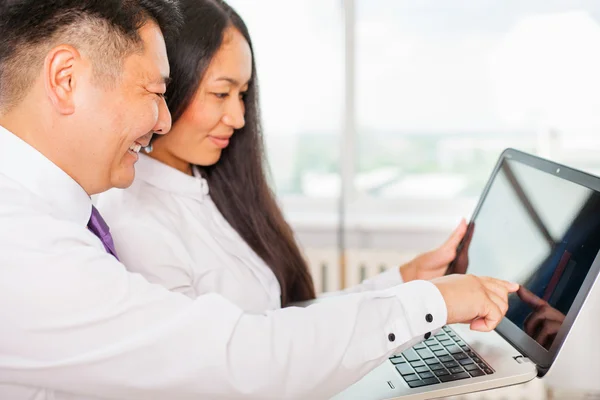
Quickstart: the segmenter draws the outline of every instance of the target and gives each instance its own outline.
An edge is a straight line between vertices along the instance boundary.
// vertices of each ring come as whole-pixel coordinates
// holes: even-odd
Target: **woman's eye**
[[[227,93],[214,93],[215,96],[220,99],[224,99],[228,97],[229,94]]]

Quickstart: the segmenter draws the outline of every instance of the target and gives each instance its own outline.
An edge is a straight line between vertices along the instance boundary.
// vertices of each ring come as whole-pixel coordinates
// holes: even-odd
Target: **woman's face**
[[[225,31],[222,45],[210,63],[190,104],[173,126],[169,134],[159,138],[154,142],[151,156],[186,173],[191,173],[190,164],[209,166],[215,164],[220,158],[222,150],[228,146],[235,130],[243,127],[245,123],[244,115],[245,111],[244,98],[252,72],[252,54],[248,43],[237,29],[230,27]]]

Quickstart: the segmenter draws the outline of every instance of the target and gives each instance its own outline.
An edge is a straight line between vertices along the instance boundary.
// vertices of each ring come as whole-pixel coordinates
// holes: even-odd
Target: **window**
[[[506,0],[501,2],[486,0],[419,1],[413,0],[356,0],[356,96],[358,144],[356,191],[378,198],[450,199],[478,197],[501,151],[507,147],[515,147],[592,171],[600,171],[600,76],[597,72],[600,67],[600,3],[593,1]]]
[[[600,173],[600,9],[597,0],[443,0],[234,0],[230,2],[245,20],[252,34],[258,66],[267,150],[277,192],[288,218],[297,230],[307,229],[313,235],[317,227],[327,227],[331,233],[329,242],[317,234],[318,244],[335,243],[336,229],[348,232],[347,243],[370,246],[384,239],[369,239],[364,232],[391,228],[430,237],[432,232],[449,232],[460,217],[469,215],[502,149],[513,146],[594,173]],[[352,104],[356,110],[347,126],[345,104]],[[340,199],[343,181],[351,186]],[[354,79],[345,80],[345,71],[354,71]],[[351,168],[342,168],[349,151]],[[354,144],[341,153],[343,143]],[[395,244],[392,238],[381,246]]]
[[[339,0],[305,0],[292,2],[277,0],[236,0],[229,2],[244,19],[251,34],[254,48],[259,80],[263,124],[268,156],[276,189],[280,196],[325,197],[336,197],[339,189],[339,146],[342,121],[344,88],[343,39],[342,11]]]

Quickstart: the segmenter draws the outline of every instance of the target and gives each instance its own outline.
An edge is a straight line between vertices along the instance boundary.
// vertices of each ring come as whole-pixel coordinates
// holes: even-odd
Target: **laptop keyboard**
[[[396,369],[411,388],[419,387],[491,374],[495,372],[450,328],[445,326],[439,333],[405,351],[401,354],[390,358]]]

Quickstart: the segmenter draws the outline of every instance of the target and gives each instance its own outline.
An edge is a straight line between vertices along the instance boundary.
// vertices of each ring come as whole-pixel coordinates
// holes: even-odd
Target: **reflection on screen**
[[[597,192],[513,160],[505,160],[496,176],[478,213],[471,223],[456,259],[451,267],[451,272],[462,273],[467,272],[477,275],[491,276],[520,283],[522,287],[519,292],[510,296],[507,317],[545,348],[549,349],[591,266],[600,248],[600,196]]]

